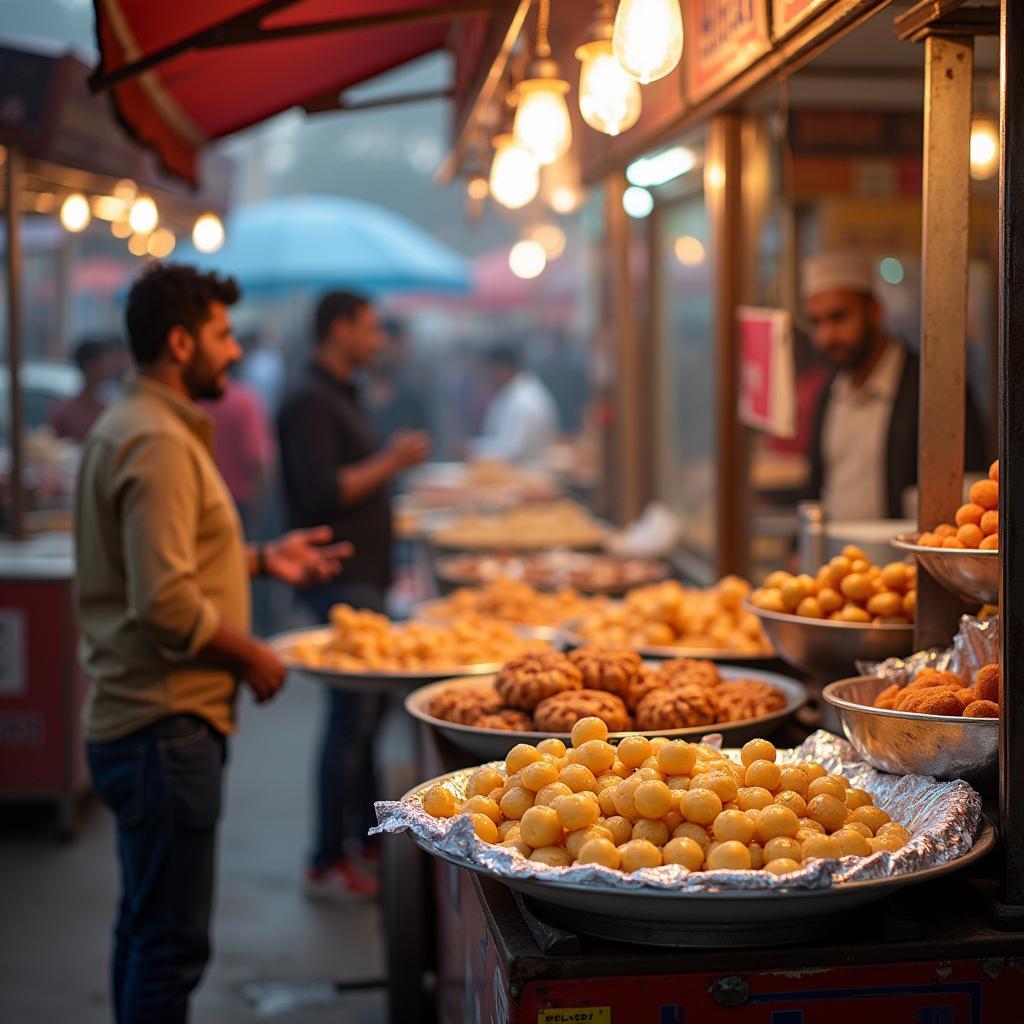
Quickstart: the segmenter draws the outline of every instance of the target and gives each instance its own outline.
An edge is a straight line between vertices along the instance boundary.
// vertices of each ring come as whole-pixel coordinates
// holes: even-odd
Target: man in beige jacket
[[[227,312],[240,295],[235,282],[182,265],[154,264],[134,283],[125,316],[136,373],[123,398],[105,411],[85,441],[77,485],[75,527],[77,601],[84,668],[93,682],[85,713],[89,763],[96,791],[116,816],[122,891],[115,931],[112,971],[113,1010],[117,1024],[185,1024],[190,993],[199,981],[209,955],[208,931],[214,875],[215,839],[227,738],[234,730],[234,706],[239,680],[247,683],[260,703],[272,698],[284,681],[285,669],[275,651],[250,635],[249,578],[263,572],[296,586],[321,583],[337,575],[350,546],[326,544],[332,534],[325,528],[297,531],[259,548],[246,547],[238,514],[212,456],[212,420],[194,403],[222,395],[230,367],[242,357]]]

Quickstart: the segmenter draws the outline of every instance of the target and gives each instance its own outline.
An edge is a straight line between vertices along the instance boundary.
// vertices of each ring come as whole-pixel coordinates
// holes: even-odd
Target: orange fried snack
[[[974,690],[977,695],[977,699],[987,701],[998,705],[1000,701],[1000,689],[1001,675],[999,666],[995,663],[981,667],[975,677]]]
[[[995,703],[985,700],[977,700],[965,708],[963,712],[963,717],[982,718],[995,718],[999,717],[999,707]]]

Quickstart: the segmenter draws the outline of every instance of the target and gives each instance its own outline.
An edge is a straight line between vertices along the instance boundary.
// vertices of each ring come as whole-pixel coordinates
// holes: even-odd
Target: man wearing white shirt
[[[503,347],[493,350],[487,359],[498,385],[485,413],[482,436],[472,443],[472,454],[478,457],[498,459],[515,464],[539,463],[544,459],[548,446],[556,439],[558,418],[556,405],[549,391],[534,373],[523,368],[518,353],[511,349]]]

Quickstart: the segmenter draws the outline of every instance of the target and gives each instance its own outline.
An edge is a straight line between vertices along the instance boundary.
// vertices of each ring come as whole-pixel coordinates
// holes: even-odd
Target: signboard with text
[[[773,7],[773,37],[781,38],[803,21],[815,11],[834,1],[832,0],[774,0]]]
[[[739,404],[740,422],[777,437],[792,438],[796,431],[796,404],[793,348],[790,316],[786,311],[778,309],[741,307],[738,312],[741,374]]]
[[[771,49],[767,0],[684,0],[683,8],[685,37],[684,56],[687,96],[691,103],[699,102],[725,84]]]

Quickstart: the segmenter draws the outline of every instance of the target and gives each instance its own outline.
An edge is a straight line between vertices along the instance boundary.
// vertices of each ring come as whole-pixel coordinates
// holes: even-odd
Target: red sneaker
[[[343,859],[324,869],[310,868],[307,872],[304,888],[306,898],[331,902],[343,902],[355,899],[374,899],[380,894],[380,886],[377,880],[362,870],[352,860]]]

